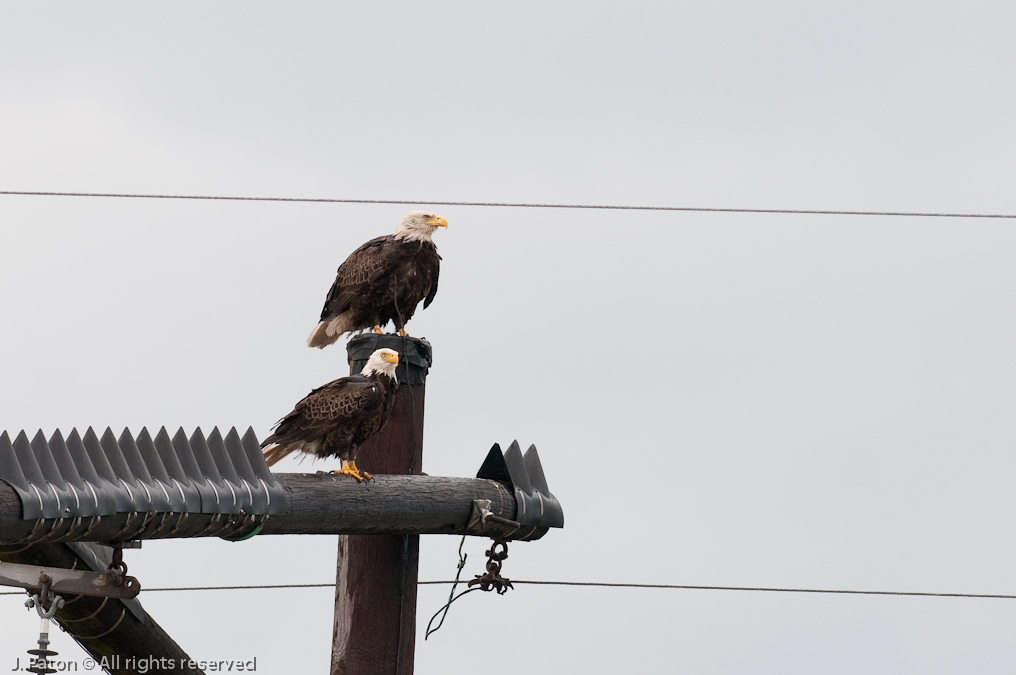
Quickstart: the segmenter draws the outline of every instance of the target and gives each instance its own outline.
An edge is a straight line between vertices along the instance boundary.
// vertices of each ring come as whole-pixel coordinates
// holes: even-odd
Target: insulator
[[[25,670],[26,672],[38,674],[46,674],[57,673],[56,669],[48,667],[53,658],[59,653],[49,649],[49,619],[43,619],[41,623],[40,634],[37,649],[28,650],[28,654],[32,656],[30,660],[31,667]]]

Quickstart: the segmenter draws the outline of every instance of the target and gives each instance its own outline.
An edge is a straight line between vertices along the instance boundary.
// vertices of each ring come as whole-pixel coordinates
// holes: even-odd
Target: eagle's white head
[[[396,369],[399,362],[399,356],[397,352],[388,348],[382,348],[373,352],[361,372],[362,375],[370,375],[376,372],[384,374],[396,381]]]
[[[423,241],[432,242],[431,235],[439,226],[447,228],[448,224],[446,219],[435,214],[419,211],[410,211],[404,215],[394,233],[395,238],[410,241]]]

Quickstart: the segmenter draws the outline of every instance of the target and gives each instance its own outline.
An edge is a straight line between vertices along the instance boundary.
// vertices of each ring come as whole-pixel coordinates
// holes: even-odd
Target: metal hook
[[[52,581],[51,577],[45,573],[41,573],[39,579],[41,588],[39,593],[33,595],[25,604],[27,608],[35,608],[40,617],[45,620],[52,619],[58,609],[63,607],[65,603],[64,599],[59,595],[53,595],[50,588]]]
[[[503,561],[508,557],[507,541],[502,539],[493,540],[491,548],[484,553],[489,557],[485,566],[487,571],[484,575],[476,575],[474,579],[468,582],[467,586],[471,588],[475,585],[483,591],[495,590],[500,595],[513,588],[511,581],[500,574]]]

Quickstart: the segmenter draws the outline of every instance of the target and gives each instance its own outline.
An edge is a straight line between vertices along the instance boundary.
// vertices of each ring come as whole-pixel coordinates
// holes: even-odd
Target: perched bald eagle
[[[440,257],[430,235],[439,227],[447,227],[447,220],[434,214],[417,211],[411,211],[404,215],[393,234],[376,238],[366,243],[353,252],[338,269],[336,278],[327,296],[319,322],[308,338],[307,346],[321,348],[333,343],[343,334],[373,328],[375,333],[381,333],[381,327],[392,320],[400,335],[406,335],[405,325],[413,315],[419,302],[423,300],[425,309],[431,304],[437,291]]]
[[[357,468],[355,462],[356,453],[361,444],[381,430],[387,422],[395,401],[395,393],[398,386],[395,372],[399,359],[398,353],[391,349],[383,348],[373,352],[360,374],[338,379],[314,390],[297,404],[293,411],[279,421],[273,434],[263,441],[262,448],[268,465],[274,464],[296,450],[319,458],[336,457],[342,459],[342,467],[337,473],[351,475],[359,481],[370,478],[370,474]]]

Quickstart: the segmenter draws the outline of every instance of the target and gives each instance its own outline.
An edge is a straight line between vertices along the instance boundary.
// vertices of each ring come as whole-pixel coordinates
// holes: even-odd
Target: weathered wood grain
[[[502,484],[484,479],[375,474],[373,482],[359,483],[351,477],[326,474],[276,474],[286,493],[286,512],[264,520],[261,534],[478,534],[467,527],[474,499],[490,499],[494,515],[513,520],[516,513],[515,495]],[[29,537],[45,537],[47,542],[79,541],[107,542],[115,540],[209,536],[222,536],[251,530],[242,516],[233,516],[231,524],[224,517],[207,514],[189,514],[183,521],[180,514],[114,514],[91,524],[87,518],[75,524],[74,519],[21,521],[21,502],[11,485],[0,480],[0,542],[25,544]]]

